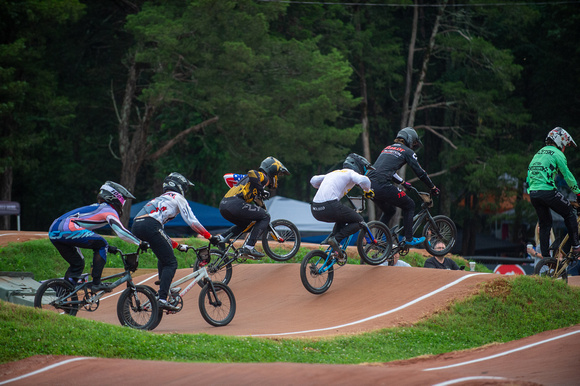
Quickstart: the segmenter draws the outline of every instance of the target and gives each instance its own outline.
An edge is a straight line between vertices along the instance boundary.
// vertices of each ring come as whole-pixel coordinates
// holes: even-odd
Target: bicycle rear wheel
[[[206,284],[201,291],[199,297],[199,306],[200,312],[204,320],[211,325],[218,327],[227,325],[233,320],[236,310],[236,303],[234,295],[231,289],[225,284],[218,282],[214,282],[213,285],[215,292],[213,291],[210,283],[206,281]]]
[[[300,275],[303,286],[310,292],[317,295],[326,292],[330,287],[333,281],[334,273],[334,269],[333,265],[325,269],[325,265],[327,258],[327,254],[321,250],[314,250],[310,252],[303,258],[300,269]]]
[[[146,286],[137,285],[134,291],[130,286],[122,292],[118,300],[117,307],[117,315],[121,325],[130,327],[135,329],[148,330],[152,330],[160,323],[156,323],[158,316],[158,306],[155,294]]]
[[[210,261],[205,266],[207,270],[208,274],[210,278],[213,282],[220,282],[227,285],[231,280],[233,272],[232,268],[232,264],[228,256],[223,256],[224,253],[215,249],[210,251]],[[197,258],[194,267],[194,272],[202,268],[201,259]],[[203,280],[198,281],[198,285],[203,288],[205,284]]]
[[[357,250],[362,260],[369,265],[381,265],[389,256],[392,249],[392,236],[387,226],[383,223],[379,221],[370,221],[367,225],[373,236],[376,242],[373,242],[369,235],[364,227],[360,231],[357,240]]]
[[[276,232],[280,236],[280,240],[275,238],[273,233],[269,231],[264,232],[262,236],[262,245],[266,254],[275,261],[286,261],[294,257],[300,248],[301,240],[300,234],[296,226],[290,221],[282,219],[271,221],[270,225]]]
[[[62,279],[51,279],[42,283],[36,292],[34,302],[34,307],[49,310],[61,314],[67,314],[75,317],[80,306],[78,302],[78,296],[76,292],[73,292],[75,287],[70,281]]]
[[[546,257],[536,263],[534,270],[534,274],[545,277],[564,280],[568,284],[568,278],[567,269],[563,266],[563,262],[555,258],[551,257]]]
[[[454,222],[449,218],[443,215],[433,216],[433,224],[429,221],[426,223],[423,229],[423,237],[425,237],[424,247],[431,255],[438,256],[443,256],[451,251],[455,243],[457,236],[457,231]]]

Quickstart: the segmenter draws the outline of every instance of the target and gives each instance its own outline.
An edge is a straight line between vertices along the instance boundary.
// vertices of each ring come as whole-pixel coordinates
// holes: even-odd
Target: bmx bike
[[[246,245],[247,239],[243,241],[242,246],[236,247],[235,243],[243,238],[251,229],[256,222],[251,222],[242,232],[235,237],[229,240],[222,249],[212,249],[209,253],[209,260],[198,258],[195,263],[195,270],[205,267],[209,275],[214,282],[221,282],[225,284],[229,283],[232,277],[233,271],[233,266],[245,262],[249,257],[243,254],[239,251]],[[292,222],[282,219],[278,219],[270,222],[267,230],[263,233],[261,239],[265,254],[274,260],[282,262],[290,259],[295,256],[300,247],[301,239],[300,234],[297,228]]]
[[[340,248],[337,252],[330,246],[324,251],[319,249],[310,251],[302,260],[300,268],[300,275],[303,286],[310,292],[317,295],[321,294],[327,291],[333,282],[335,267],[339,268],[343,266],[347,263],[347,257],[346,250],[355,234],[352,234],[340,242]],[[383,224],[379,222],[372,227],[363,222],[361,226],[357,243],[361,240],[367,240],[363,253],[365,254],[364,261],[375,259],[384,261],[390,253],[392,243],[392,239],[388,228]],[[348,200],[358,213],[364,212],[364,199],[361,197],[352,197],[346,196]],[[357,249],[361,251],[357,244]]]
[[[433,206],[433,201],[430,193],[418,191],[415,187],[410,186],[409,189],[413,190],[422,201],[420,211],[414,215],[413,220],[412,233],[414,234],[422,227],[422,235],[425,239],[423,246],[431,255],[438,256],[443,256],[451,251],[455,243],[457,236],[457,230],[455,224],[449,217],[442,215],[432,216],[429,209]],[[369,265],[379,265],[387,261],[389,265],[393,265],[393,256],[398,253],[403,256],[409,253],[409,247],[405,242],[404,234],[406,229],[402,226],[395,226],[389,230],[391,238],[394,242],[387,255],[381,254],[369,254],[368,251],[372,251],[374,247],[373,242],[370,238],[363,233],[359,234],[359,238],[357,241],[357,248],[362,259]],[[367,224],[372,233],[377,229],[381,229],[386,226],[381,221],[372,221]]]
[[[193,272],[180,279],[174,281],[171,285],[167,301],[173,306],[179,308],[174,311],[170,310],[158,309],[156,320],[154,321],[149,329],[153,329],[157,327],[161,321],[164,314],[170,315],[180,312],[184,306],[183,297],[194,287],[196,283],[200,284],[202,288],[199,295],[198,304],[203,319],[209,324],[216,327],[224,326],[228,324],[233,320],[236,310],[236,301],[232,290],[224,283],[212,281],[205,266],[200,268],[194,268]],[[198,248],[189,245],[186,251],[193,250],[196,255],[196,261],[208,261],[210,255],[209,246],[205,246]],[[157,291],[150,287],[147,288],[155,294],[156,300],[158,296]],[[190,283],[182,289],[180,285],[190,281]],[[159,280],[155,284],[159,285]]]
[[[76,316],[79,310],[94,312],[99,308],[100,300],[103,296],[122,284],[127,282],[127,287],[121,294],[117,303],[117,317],[122,325],[137,329],[147,330],[152,329],[157,319],[158,307],[155,293],[147,286],[134,284],[131,273],[136,271],[138,267],[138,255],[142,250],[132,253],[123,253],[119,248],[117,251],[121,257],[125,271],[101,278],[103,281],[111,279],[118,278],[107,290],[93,291],[92,287],[93,283],[88,280],[88,274],[83,274],[76,285],[65,279],[60,278],[45,280],[36,291],[34,302],[35,307],[73,316]]]

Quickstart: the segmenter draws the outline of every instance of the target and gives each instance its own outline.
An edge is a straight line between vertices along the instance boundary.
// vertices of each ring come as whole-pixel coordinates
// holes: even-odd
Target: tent
[[[202,225],[211,233],[214,234],[220,233],[233,225],[233,224],[223,218],[220,213],[218,208],[212,207],[188,200],[188,202],[194,214]],[[180,214],[165,224],[165,229],[168,235],[174,237],[187,237],[193,235],[195,232],[185,222]],[[131,211],[129,223],[129,230],[134,219],[138,213],[148,201],[142,201],[131,206]]]
[[[266,206],[271,217],[271,220],[282,219],[288,220],[295,224],[300,232],[303,242],[319,243],[326,238],[333,228],[334,224],[330,223],[321,222],[315,219],[312,215],[309,203],[287,198],[280,196],[274,196],[266,202]]]

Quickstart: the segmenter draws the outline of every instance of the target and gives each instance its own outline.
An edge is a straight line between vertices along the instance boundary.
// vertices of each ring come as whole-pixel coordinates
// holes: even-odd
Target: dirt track
[[[99,374],[99,384],[191,384],[200,379],[209,384],[275,384],[280,385],[301,384],[383,384],[416,385],[435,384],[466,378],[461,382],[445,383],[466,385],[501,384],[519,384],[570,385],[579,384],[580,356],[580,325],[561,330],[547,332],[521,340],[463,352],[454,352],[433,357],[370,365],[315,365],[280,363],[258,364],[191,364],[141,361],[55,357],[32,357],[22,361],[0,365],[0,384],[14,378],[13,385],[76,384],[88,374]],[[237,314],[229,326],[214,328],[204,322],[197,307],[197,287],[186,295],[183,312],[165,317],[154,333],[196,333],[262,336],[291,338],[350,334],[414,322],[425,316],[446,306],[449,301],[469,295],[481,282],[495,278],[492,274],[474,275],[470,272],[429,270],[421,268],[377,267],[348,265],[336,271],[334,282],[328,292],[320,296],[312,295],[301,286],[298,264],[261,264],[235,266],[231,287],[237,299]],[[78,314],[80,316],[118,325],[115,309],[117,294],[102,300],[98,312]],[[21,379],[17,378],[59,363],[63,365]],[[134,280],[151,284],[156,278],[142,274]],[[178,270],[178,275],[186,275],[191,270]],[[19,241],[24,241],[27,235],[19,235]],[[580,284],[577,280],[571,280],[572,285]],[[363,282],[365,291],[359,291]]]

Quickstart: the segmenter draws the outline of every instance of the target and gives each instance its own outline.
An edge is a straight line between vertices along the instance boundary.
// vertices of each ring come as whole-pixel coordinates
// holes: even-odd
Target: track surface
[[[445,384],[468,385],[511,384],[580,385],[580,324],[566,329],[551,331],[517,341],[489,346],[477,349],[403,361],[365,365],[318,365],[283,363],[232,364],[176,363],[92,358],[37,356],[16,362],[0,365],[0,384],[23,385],[76,384],[88,374],[98,374],[99,384],[116,384],[143,385],[167,383],[190,384],[202,379],[209,384],[255,385],[260,384],[294,385],[315,384],[389,384],[408,385]],[[200,316],[197,301],[199,290],[197,285],[186,295],[184,309],[178,314],[166,315],[154,333],[199,333],[244,336],[259,336],[279,338],[318,337],[354,334],[392,326],[412,324],[423,317],[446,307],[450,301],[471,295],[481,282],[493,279],[497,275],[398,267],[376,267],[348,265],[336,271],[334,283],[327,293],[318,296],[310,294],[301,285],[298,264],[255,264],[235,266],[230,286],[236,295],[237,311],[234,319],[228,326],[217,328],[209,326]],[[99,310],[93,313],[80,313],[79,316],[117,325],[116,309],[117,293],[102,299]],[[152,275],[139,275],[134,282],[152,285],[157,278]],[[177,276],[182,277],[192,271],[179,269]],[[575,276],[570,281],[571,286],[580,284]],[[19,234],[17,241],[25,241],[27,235]],[[8,239],[0,235],[0,245]]]

